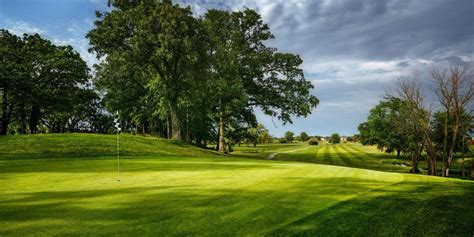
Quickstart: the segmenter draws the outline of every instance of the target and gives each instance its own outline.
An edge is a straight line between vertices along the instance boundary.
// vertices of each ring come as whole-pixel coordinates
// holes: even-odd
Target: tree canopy
[[[199,18],[194,17],[189,7],[184,8],[169,1],[135,1],[130,2],[116,1],[112,2],[115,7],[111,12],[97,13],[96,27],[87,34],[91,44],[90,50],[104,61],[96,67],[97,73],[95,83],[105,94],[106,105],[109,110],[120,111],[120,116],[131,127],[141,127],[145,130],[154,127],[156,132],[178,140],[185,136],[187,141],[202,144],[217,139],[219,151],[224,151],[226,141],[247,128],[257,126],[254,110],[257,106],[266,114],[278,118],[284,123],[291,123],[293,116],[307,116],[318,103],[317,98],[310,93],[313,85],[305,79],[301,66],[302,60],[298,55],[281,52],[276,48],[266,46],[265,42],[274,38],[268,26],[254,10],[247,9],[243,11],[233,12],[218,10],[210,10],[203,16]]]

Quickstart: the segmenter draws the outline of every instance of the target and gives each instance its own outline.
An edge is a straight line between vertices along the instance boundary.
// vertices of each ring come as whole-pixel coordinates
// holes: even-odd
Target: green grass
[[[427,236],[472,236],[474,232],[474,182],[461,180],[326,165],[287,161],[272,161],[225,156],[204,150],[155,138],[125,135],[121,136],[125,156],[121,160],[121,175],[116,174],[115,145],[115,136],[78,134],[46,135],[0,137],[0,236],[105,235],[135,236],[190,235],[225,236],[232,235],[276,235],[337,236],[344,235],[367,236],[400,236],[404,235]],[[357,154],[358,150],[351,147],[331,147],[305,148],[300,145],[290,147],[276,146],[273,151],[270,144],[264,152],[279,151],[278,160],[285,155],[293,155],[302,159],[323,159],[327,155],[331,155],[331,161],[341,165],[348,161],[342,154]],[[350,164],[357,164],[358,159],[372,159],[360,154]],[[311,149],[320,149],[316,155]]]
[[[390,172],[409,173],[411,166],[411,160],[407,157],[403,157],[397,158],[395,154],[388,154],[379,150],[373,146],[364,146],[358,143],[330,144],[323,144],[316,146],[310,146],[305,143],[294,143],[292,144],[266,144],[259,148],[259,146],[254,148],[244,147],[235,147],[234,155],[241,156],[246,156],[246,154],[252,154],[251,157],[263,159],[272,153],[277,152],[274,160],[296,161],[301,162],[323,164],[359,168]],[[450,177],[460,178],[461,170],[461,159],[455,159],[452,164],[450,171]],[[466,161],[466,168],[467,176],[469,176],[469,170],[473,161],[472,154],[468,154]],[[422,168],[426,167],[426,163],[423,159],[419,164],[419,169],[423,172]],[[400,166],[395,164],[403,163],[409,166]],[[276,146],[278,149],[270,150],[271,146]],[[473,146],[470,150],[474,150]]]

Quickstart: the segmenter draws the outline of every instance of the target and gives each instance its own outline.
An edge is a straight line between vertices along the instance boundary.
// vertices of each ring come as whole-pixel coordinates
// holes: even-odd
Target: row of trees
[[[363,144],[374,144],[388,152],[396,151],[399,157],[400,153],[407,153],[412,158],[412,172],[419,172],[417,167],[420,160],[426,157],[428,174],[438,175],[438,161],[441,161],[441,176],[448,177],[452,162],[458,152],[461,157],[461,176],[465,177],[465,154],[468,150],[468,143],[473,126],[472,109],[472,104],[474,93],[474,75],[468,66],[452,66],[448,69],[431,68],[430,73],[432,85],[439,105],[436,110],[421,88],[419,78],[416,74],[411,78],[399,80],[395,90],[369,112],[368,121],[359,125],[360,139]]]
[[[95,27],[86,36],[90,41],[90,51],[95,53],[100,60],[92,76],[86,64],[70,46],[57,46],[37,35],[24,35],[22,39],[2,29],[0,37],[0,85],[2,101],[2,135],[9,132],[28,133],[77,131],[81,129],[96,132],[107,132],[111,113],[119,112],[124,130],[129,131],[156,134],[160,136],[202,145],[218,140],[218,150],[224,151],[226,142],[250,141],[254,144],[272,139],[266,128],[257,125],[254,109],[258,106],[265,114],[276,117],[284,123],[291,123],[293,116],[307,116],[319,102],[310,92],[314,85],[305,80],[301,66],[302,60],[298,55],[280,52],[275,48],[267,46],[267,42],[274,38],[267,25],[255,11],[249,9],[237,12],[210,10],[202,17],[195,17],[189,7],[184,8],[169,1],[141,0],[109,1],[113,7],[110,12],[98,12]]]
[[[91,88],[89,81],[89,69],[78,53],[69,46],[56,46],[49,41],[42,38],[38,35],[25,35],[21,37],[12,34],[6,30],[0,30],[0,86],[1,108],[1,127],[0,134],[15,133],[60,132],[81,130],[85,126],[93,126],[93,121],[97,121],[98,96]]]

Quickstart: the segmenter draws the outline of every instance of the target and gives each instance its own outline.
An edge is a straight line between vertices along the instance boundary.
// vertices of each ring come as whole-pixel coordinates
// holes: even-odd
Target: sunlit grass
[[[348,167],[361,168],[382,171],[409,173],[411,168],[411,161],[409,157],[403,155],[398,159],[395,154],[388,154],[379,150],[374,146],[364,146],[358,143],[326,144],[321,144],[317,146],[310,146],[305,143],[296,143],[292,144],[278,144],[278,149],[272,150],[267,148],[273,145],[265,145],[260,148],[246,148],[246,153],[242,152],[242,148],[236,147],[234,154],[240,156],[244,156],[248,153],[252,153],[252,157],[259,158],[265,158],[269,153],[278,152],[279,154],[275,156],[274,160],[281,160],[333,165]],[[450,171],[451,176],[459,179],[461,171],[461,159],[458,158],[453,161]],[[472,154],[467,154],[465,166],[468,174],[472,163]],[[422,174],[426,165],[425,160],[421,160],[418,166]],[[403,164],[407,166],[398,165]]]
[[[200,235],[217,236],[240,235],[356,235],[365,236],[396,235],[454,235],[465,236],[474,233],[472,222],[474,218],[473,204],[474,182],[450,179],[296,162],[238,158],[222,155],[181,144],[177,145],[165,140],[126,135],[122,137],[125,155],[121,160],[121,173],[117,174],[113,136],[96,135],[67,134],[0,138],[0,186],[0,236],[51,235],[114,235],[127,236]],[[352,147],[319,146],[296,151],[280,147],[281,155],[295,155],[303,159],[323,159],[329,153],[334,164],[344,164],[341,154],[357,154],[357,150]],[[358,163],[357,155],[351,162]],[[43,154],[56,154],[53,158]],[[22,139],[29,144],[23,146]],[[88,153],[81,150],[88,148]]]

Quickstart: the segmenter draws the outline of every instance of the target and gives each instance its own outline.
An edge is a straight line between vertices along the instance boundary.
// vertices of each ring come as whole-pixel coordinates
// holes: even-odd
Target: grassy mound
[[[117,139],[116,135],[87,134],[40,134],[34,135],[0,136],[0,158],[48,158],[71,157],[92,157],[117,156]],[[164,156],[168,155],[175,156],[209,156],[212,152],[197,148],[186,144],[153,137],[137,136],[125,134],[120,134],[120,156],[136,156],[157,155]]]
[[[254,159],[226,158],[192,147],[174,144],[160,139],[126,136],[121,140],[128,145],[131,156],[122,159],[120,175],[116,173],[116,164],[113,151],[114,136],[66,134],[56,135],[25,136],[25,142],[32,145],[23,144],[21,137],[1,137],[2,155],[7,155],[9,159],[0,159],[0,236],[51,235],[116,235],[120,236],[205,235],[209,236],[254,235],[389,236],[413,235],[418,236],[468,236],[474,233],[472,222],[474,218],[474,182],[452,179],[383,172],[361,169],[284,161],[271,161]],[[53,148],[63,152],[54,159],[44,159],[33,151],[42,151],[50,155]],[[84,148],[97,151],[94,156],[84,159],[67,157],[66,155],[79,156]],[[6,143],[14,150],[12,155],[2,147]],[[16,154],[35,159],[15,159]],[[54,144],[49,149],[37,144]],[[22,147],[29,147],[29,153],[21,152]],[[69,151],[68,146],[73,146],[74,153]],[[56,143],[58,139],[69,144]],[[151,147],[159,147],[160,151],[156,151]],[[87,137],[96,142],[89,142]]]

